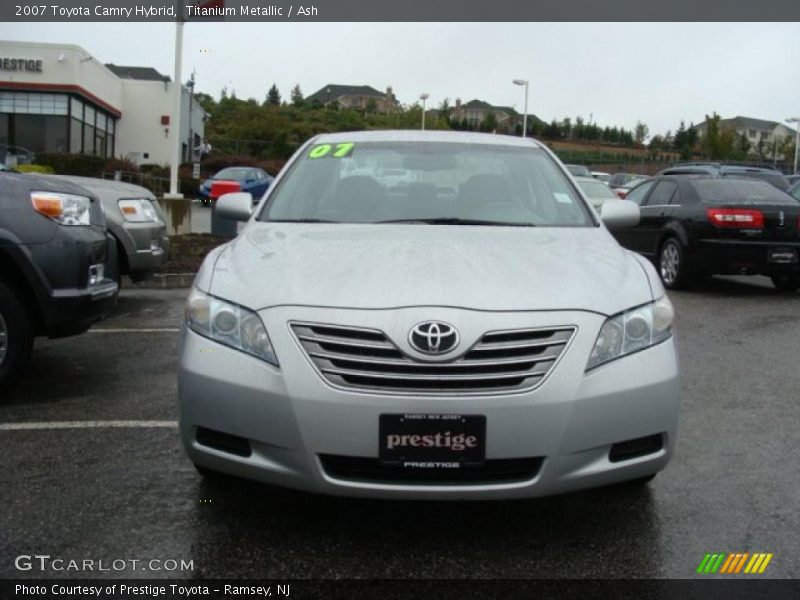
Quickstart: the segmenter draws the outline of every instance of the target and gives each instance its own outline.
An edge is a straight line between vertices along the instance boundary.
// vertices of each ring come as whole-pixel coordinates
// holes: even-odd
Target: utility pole
[[[189,106],[188,123],[189,127],[188,138],[188,143],[187,145],[189,156],[187,157],[189,162],[194,162],[194,154],[193,131],[192,127],[193,107],[193,95],[195,87],[195,69],[193,69],[191,76],[187,84],[187,87],[189,91]]]
[[[170,193],[164,197],[179,199],[183,197],[178,191],[178,171],[180,163],[181,145],[180,127],[181,119],[182,89],[182,81],[181,77],[183,34],[184,20],[178,20],[175,25],[175,45],[173,91],[173,108],[170,120],[169,141],[171,148],[170,177]]]

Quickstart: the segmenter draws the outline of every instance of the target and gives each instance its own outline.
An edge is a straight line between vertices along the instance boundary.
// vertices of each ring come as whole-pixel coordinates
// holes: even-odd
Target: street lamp
[[[523,126],[522,137],[526,137],[527,131],[527,121],[528,99],[528,94],[529,84],[528,80],[518,79],[514,79],[513,84],[517,85],[524,86],[524,105]]]
[[[425,123],[426,101],[429,97],[429,93],[422,93],[419,97],[422,102],[422,116],[421,129],[425,131]]]
[[[795,147],[794,162],[793,173],[797,174],[798,170],[798,154],[800,143],[800,117],[787,118],[786,121],[788,123],[795,123],[796,132],[795,139]]]

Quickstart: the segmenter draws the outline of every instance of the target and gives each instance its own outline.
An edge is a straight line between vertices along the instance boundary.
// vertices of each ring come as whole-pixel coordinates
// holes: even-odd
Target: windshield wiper
[[[465,225],[488,226],[532,227],[537,226],[531,223],[507,222],[489,220],[456,218],[421,218],[419,219],[398,219],[378,221],[374,223],[381,224],[395,224],[399,223],[418,224],[445,225]]]

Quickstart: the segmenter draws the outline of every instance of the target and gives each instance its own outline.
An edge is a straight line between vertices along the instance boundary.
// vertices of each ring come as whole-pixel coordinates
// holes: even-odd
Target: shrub
[[[53,168],[49,166],[45,165],[33,164],[27,165],[18,165],[16,168],[17,171],[21,173],[53,174],[55,172]]]
[[[42,153],[37,155],[37,163],[42,166],[51,167],[55,173],[66,175],[71,175],[91,177],[100,177],[103,171],[106,159],[102,157],[89,155],[62,153]]]
[[[116,171],[132,172],[137,173],[139,172],[139,167],[134,163],[129,160],[114,158],[108,158],[103,167],[104,172],[112,173]]]
[[[139,170],[143,173],[161,177],[169,177],[169,168],[162,165],[150,163],[139,165]]]

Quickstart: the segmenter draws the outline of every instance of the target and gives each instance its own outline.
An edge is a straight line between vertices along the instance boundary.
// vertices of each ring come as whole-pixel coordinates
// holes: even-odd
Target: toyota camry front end
[[[237,238],[209,254],[187,301],[179,370],[180,429],[187,454],[203,473],[220,472],[313,492],[355,496],[398,498],[479,499],[533,497],[632,480],[646,481],[666,466],[674,450],[680,391],[670,303],[651,264],[618,246],[564,169],[544,147],[531,140],[489,135],[429,132],[367,132],[318,136],[300,149],[276,180]],[[622,200],[602,215],[609,227],[636,221],[638,208]],[[220,199],[217,211],[248,219],[250,205],[238,193]],[[384,174],[406,172],[402,181]]]

